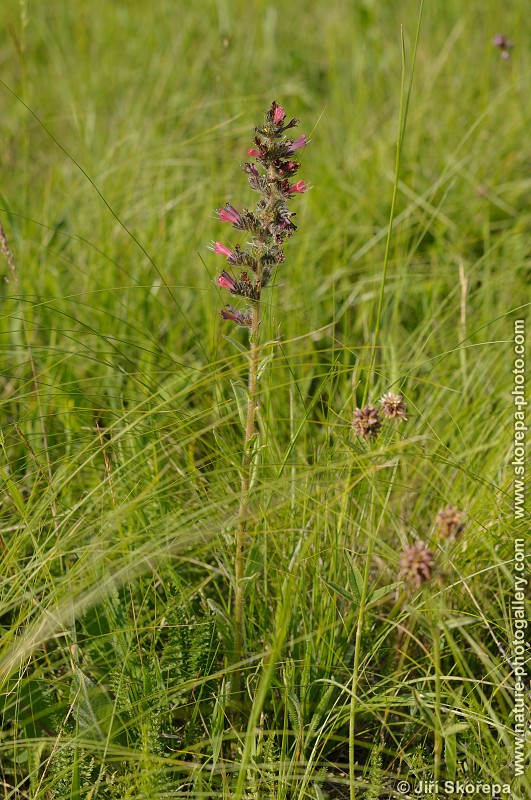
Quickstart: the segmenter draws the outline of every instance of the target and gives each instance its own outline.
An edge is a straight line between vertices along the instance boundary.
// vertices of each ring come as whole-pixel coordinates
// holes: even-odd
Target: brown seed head
[[[372,405],[368,405],[362,409],[356,408],[354,412],[353,427],[355,432],[360,436],[366,439],[374,438],[378,435],[381,425],[378,409]]]
[[[403,398],[400,394],[387,393],[381,398],[380,402],[383,408],[383,412],[389,417],[394,418],[399,418],[407,422],[406,409],[406,405]]]
[[[441,537],[453,539],[464,530],[465,524],[465,514],[449,503],[445,508],[439,511],[436,518],[439,533]]]
[[[414,545],[405,548],[402,552],[400,558],[400,570],[399,575],[405,582],[414,587],[418,588],[424,583],[431,579],[435,564],[433,552],[423,543],[419,541]]]

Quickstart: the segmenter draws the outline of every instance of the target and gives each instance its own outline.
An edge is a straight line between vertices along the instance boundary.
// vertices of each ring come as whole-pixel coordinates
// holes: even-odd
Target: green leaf
[[[249,399],[248,391],[244,384],[235,380],[231,380],[231,384],[236,401],[240,422],[244,430],[246,429],[247,410]]]
[[[355,600],[360,601],[363,593],[363,577],[361,572],[355,564],[351,563],[351,569],[349,575],[349,583],[352,590],[353,594]]]
[[[23,498],[16,485],[9,476],[7,469],[4,466],[0,465],[0,476],[3,480],[8,493],[21,517],[25,517],[26,510]]]
[[[274,357],[274,353],[272,352],[267,355],[260,361],[257,372],[257,381],[261,381],[260,380],[263,374]]]
[[[247,357],[248,357],[249,353],[248,347],[232,337],[225,335],[224,338],[233,345],[233,346]]]
[[[452,723],[445,728],[443,732],[444,740],[445,760],[446,768],[449,779],[454,780],[456,776],[457,768],[457,734],[468,729],[468,725],[464,723]]]
[[[330,588],[342,597],[350,602],[354,602],[354,597],[351,592],[348,591],[343,587],[336,583],[332,581],[327,580],[323,578],[323,582]]]
[[[261,542],[255,541],[254,542],[249,551],[245,565],[245,577],[249,578],[253,577],[262,572],[264,561],[264,557],[263,548]]]
[[[451,618],[446,621],[446,627],[449,629],[459,628],[478,623],[477,622],[477,618],[472,616],[458,616]]]
[[[102,739],[106,738],[108,732],[114,716],[114,704],[103,690],[92,682],[80,669],[76,669],[72,680],[73,710],[79,729],[86,736],[90,738],[94,737]]]
[[[397,587],[401,585],[398,581],[375,590],[371,595],[367,603],[366,608],[370,607],[377,604],[379,600],[385,597],[390,593],[395,591]]]
[[[297,696],[293,693],[288,693],[287,701],[288,711],[288,715],[296,736],[300,737],[302,730],[302,718],[300,702]]]

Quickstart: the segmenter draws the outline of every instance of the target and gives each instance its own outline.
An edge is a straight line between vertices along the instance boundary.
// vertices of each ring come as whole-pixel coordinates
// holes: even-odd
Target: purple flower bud
[[[243,171],[247,174],[248,174],[258,179],[259,175],[259,174],[258,170],[254,164],[249,163],[245,163],[243,167]]]
[[[277,106],[274,111],[273,118],[274,123],[277,124],[281,123],[284,120],[285,116],[285,111],[283,107],[279,106]]]
[[[222,309],[220,313],[221,313],[222,318],[232,320],[237,324],[243,327],[252,327],[252,315],[248,312],[243,312],[239,311],[232,306],[227,304],[226,307],[227,310]]]
[[[281,174],[288,173],[294,174],[299,168],[300,164],[294,161],[289,160],[289,161],[283,163],[282,167],[278,170]]]

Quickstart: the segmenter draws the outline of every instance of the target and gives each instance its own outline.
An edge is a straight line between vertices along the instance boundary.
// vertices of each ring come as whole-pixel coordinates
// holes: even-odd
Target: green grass
[[[15,272],[2,260],[0,351],[1,488],[0,675],[1,686],[0,797],[40,800],[194,797],[305,798],[394,797],[398,780],[450,779],[511,784],[513,800],[529,796],[529,778],[514,778],[511,665],[514,537],[524,535],[512,512],[513,320],[526,317],[529,246],[528,132],[529,26],[523,3],[429,3],[424,10],[401,158],[377,346],[371,363],[393,189],[404,35],[408,87],[419,8],[412,3],[334,1],[326,4],[264,2],[122,3],[6,0],[0,9],[1,155],[0,218],[15,260]],[[287,259],[263,305],[263,355],[272,357],[261,379],[260,433],[251,500],[253,524],[247,547],[245,675],[250,725],[233,725],[228,696],[233,640],[232,599],[242,444],[238,386],[246,380],[245,336],[218,317],[225,298],[213,282],[221,263],[204,245],[229,236],[212,212],[227,201],[251,205],[254,199],[241,170],[252,129],[274,98],[313,140],[302,154],[300,175],[315,187],[296,201],[298,232],[287,244]],[[374,445],[355,438],[351,426],[353,408],[392,389],[407,399],[409,422],[386,425]],[[419,538],[431,544],[438,565],[432,581],[406,594],[398,577],[400,550]],[[449,502],[466,513],[467,527],[456,543],[436,543],[435,515]],[[507,63],[490,42],[499,31],[515,42]]]

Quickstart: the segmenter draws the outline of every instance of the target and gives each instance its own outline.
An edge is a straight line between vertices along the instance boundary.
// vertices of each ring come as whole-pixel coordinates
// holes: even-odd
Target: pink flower
[[[275,124],[281,123],[284,120],[285,116],[285,111],[283,107],[279,106],[277,106],[274,111],[273,119]]]
[[[235,225],[241,222],[241,217],[238,211],[227,202],[225,208],[221,209],[218,209],[219,219],[223,221],[229,222]]]
[[[234,292],[236,288],[236,283],[232,277],[224,270],[217,280],[218,285],[222,288],[227,289],[232,292]]]
[[[253,157],[258,158],[260,157],[260,153],[257,149],[253,148],[251,148],[247,151],[249,155]]]
[[[305,147],[307,143],[307,138],[304,133],[293,142],[287,146],[287,149],[290,154],[301,148]]]
[[[305,192],[308,188],[308,186],[305,182],[304,180],[300,180],[295,184],[291,186],[288,190],[289,193],[301,193]]]
[[[230,249],[220,242],[216,241],[213,248],[209,248],[215,253],[224,255],[228,258],[234,255]]]

